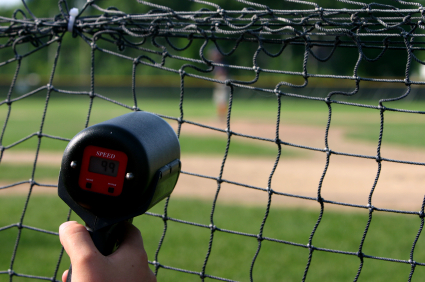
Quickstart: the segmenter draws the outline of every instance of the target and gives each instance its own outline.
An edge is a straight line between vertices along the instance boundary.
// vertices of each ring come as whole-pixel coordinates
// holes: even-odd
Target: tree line
[[[332,54],[329,60],[322,62],[309,53],[307,63],[307,71],[311,73],[353,75],[353,69],[359,57],[359,49],[355,47],[346,47],[347,44],[354,44],[351,38],[346,36],[337,38],[331,37],[318,36],[311,38],[311,42],[308,48],[314,55],[324,58]],[[58,62],[56,73],[60,75],[89,75],[91,66],[90,46],[78,37],[74,38],[69,32],[62,38],[61,55]],[[390,49],[385,51],[384,55],[373,63],[363,59],[357,73],[362,76],[404,76],[408,54],[405,49],[396,50]],[[257,62],[262,68],[302,72],[305,58],[306,43],[299,39],[297,44],[287,44],[284,50],[279,56],[272,58],[263,52],[258,55]],[[54,59],[58,45],[53,44],[34,53],[22,60],[22,72],[48,75],[52,70]],[[95,53],[95,66],[96,74],[121,75],[132,75],[132,61],[128,61],[118,57],[100,52]],[[232,65],[251,66],[254,54],[258,47],[258,42],[242,42],[231,56],[225,56],[222,61]],[[134,1],[99,0],[94,3],[103,8],[114,7],[127,13],[136,14],[146,13],[155,8],[140,4]],[[60,13],[57,1],[26,0],[29,8],[39,18],[54,17]],[[378,47],[388,44],[395,46],[403,46],[402,39],[386,38],[364,39],[364,45],[374,45],[379,48],[362,48],[363,55],[373,59],[383,50]],[[167,6],[177,11],[192,11],[206,8],[215,11],[216,7],[189,1],[154,0],[154,4]],[[164,39],[158,39],[159,43],[164,44],[170,54],[196,59],[200,59],[199,49],[205,40],[194,40],[190,47],[183,51],[173,50]],[[161,56],[130,48],[121,50],[112,44],[99,42],[99,46],[132,57],[137,57],[141,55],[148,55],[157,62],[161,62]],[[288,10],[314,8],[303,4],[271,0],[262,0],[261,4],[268,6],[273,9],[284,9]],[[221,0],[214,0],[215,4],[227,10],[239,10],[247,6],[235,1]],[[343,8],[359,8],[356,6],[331,0],[326,0],[319,3],[322,7]],[[236,46],[235,40],[216,40],[217,44],[223,52],[229,52]],[[12,48],[0,48],[0,63],[14,57]],[[163,74],[161,70],[149,67],[140,67],[137,74]],[[282,48],[282,44],[264,43],[263,47],[270,53],[276,53]],[[184,62],[180,60],[171,60],[167,57],[165,65],[178,70]],[[0,67],[0,74],[13,73],[16,67],[16,62]],[[171,42],[178,47],[185,46],[189,43],[189,38],[170,38]],[[82,0],[67,0],[68,8],[77,7],[81,8],[86,1]],[[22,54],[29,52],[35,47],[30,44],[23,44],[17,47],[17,51]],[[216,48],[214,42],[210,41],[207,47],[205,57],[210,58],[212,50]],[[82,15],[101,15],[102,13],[91,7]],[[252,74],[253,71],[231,70],[232,74],[237,75]],[[0,11],[1,16],[10,17],[15,9]],[[143,47],[160,51],[162,50],[154,46],[148,40]],[[328,40],[328,46],[320,46],[320,40]],[[413,72],[418,70],[420,64],[413,64]],[[0,46],[6,42],[8,38],[0,38]],[[395,3],[392,1],[381,1],[381,3]],[[29,18],[29,13],[22,8]],[[319,45],[313,44],[319,40]],[[8,26],[4,22],[1,26]],[[420,57],[419,51],[416,54]]]

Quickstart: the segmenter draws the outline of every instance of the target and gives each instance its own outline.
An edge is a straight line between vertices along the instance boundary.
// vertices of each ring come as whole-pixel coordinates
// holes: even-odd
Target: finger
[[[92,240],[88,232],[84,226],[74,221],[70,221],[62,224],[59,229],[59,235],[61,243],[69,256],[73,265],[75,259],[82,259],[90,257],[99,253]]]
[[[65,270],[63,273],[62,277],[62,281],[65,282],[66,282],[68,275],[69,270]]]
[[[122,256],[123,255],[137,253],[142,253],[144,256],[146,253],[144,249],[143,240],[140,231],[133,225],[129,223],[126,223],[125,228],[126,228],[124,237],[123,241],[117,251],[112,254],[111,256],[113,256],[117,258]]]
[[[126,230],[125,231],[125,235],[123,241],[123,247],[126,248],[144,248],[143,241],[141,234],[141,233],[137,227],[136,227],[132,224],[127,222],[125,226]]]

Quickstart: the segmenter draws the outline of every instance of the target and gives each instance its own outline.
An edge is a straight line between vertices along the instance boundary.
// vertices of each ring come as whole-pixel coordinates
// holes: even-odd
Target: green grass
[[[220,156],[224,155],[227,142],[227,136],[223,134],[221,137],[210,136],[185,135],[180,137],[181,154],[200,154]],[[278,150],[276,144],[271,142],[244,140],[240,138],[232,138],[229,150],[231,154],[239,156],[276,157]],[[41,151],[57,151],[58,153],[62,153],[66,147],[67,142],[60,141],[47,138],[43,138],[41,144]],[[13,148],[13,151],[28,150],[35,150],[38,140],[37,136],[32,138]],[[292,151],[286,150],[286,148],[282,148],[282,155],[287,156],[300,156]]]
[[[86,122],[89,98],[77,97],[73,99],[56,99],[52,98],[49,104],[43,128],[44,133],[69,139],[83,129]],[[45,101],[39,98],[31,98],[13,103],[10,117],[6,128],[3,145],[7,146],[40,130],[42,114]],[[190,135],[185,135],[181,137],[182,154],[205,154],[222,156],[225,151],[227,137],[224,133],[221,137],[217,137]],[[240,156],[257,156],[274,157],[278,154],[276,145],[269,142],[261,142],[249,140],[240,140],[233,138],[230,149],[232,154]],[[90,125],[130,112],[130,110],[96,98],[91,113]],[[215,110],[211,103],[203,100],[188,100],[185,104],[187,111],[185,115],[187,119],[208,118],[214,118]],[[146,110],[160,114],[178,117],[178,100],[144,100],[140,107],[144,106]],[[42,137],[41,150],[63,152],[67,144],[65,141]],[[38,143],[38,137],[34,136],[28,140],[15,146],[13,150],[34,150]],[[0,108],[0,123],[5,118],[8,110],[7,106],[3,104]],[[235,117],[253,114],[252,105]],[[259,108],[259,112],[266,112],[268,103]],[[282,155],[291,156],[295,154],[284,149]],[[120,101],[132,106],[131,99]]]
[[[420,225],[419,217],[411,215],[398,215],[375,212],[363,249],[364,253],[370,255],[408,260],[411,247]],[[207,251],[210,234],[209,229],[168,221],[167,233],[158,259],[161,264],[200,272]],[[206,269],[207,274],[243,281],[249,281],[249,268],[258,245],[256,238],[215,231],[211,254]],[[300,281],[308,258],[308,250],[304,248],[267,241],[263,241],[260,253],[254,267],[253,275],[255,281]],[[356,253],[369,215],[365,210],[353,212],[350,208],[345,212],[326,210],[313,240],[313,246],[352,252]],[[13,269],[20,273],[52,277],[61,248],[56,236],[23,229]],[[284,208],[273,206],[265,227],[263,236],[305,244],[318,217],[319,209]],[[352,281],[356,273],[360,262],[359,257],[318,251],[314,251],[307,281]],[[36,195],[31,197],[23,223],[56,232],[60,224],[66,219],[68,208],[56,195]],[[254,234],[258,233],[265,211],[264,207],[253,207],[223,204],[219,201],[214,217],[216,227]],[[366,258],[359,281],[406,281],[410,271],[410,265],[376,260]],[[208,225],[212,202],[171,198],[168,216]],[[134,223],[142,232],[149,259],[153,260],[155,251],[163,229],[163,219],[144,215],[135,219]],[[27,196],[4,196],[0,198],[0,228],[19,221],[26,197]],[[17,228],[0,231],[0,271],[9,269],[17,234]],[[160,269],[158,277],[160,281],[199,281],[199,276]],[[425,241],[422,234],[414,254],[415,261],[425,262]],[[424,267],[418,266],[412,281],[418,281],[425,274]],[[66,255],[60,266],[60,275],[69,265],[69,260]],[[158,204],[152,211],[162,213],[162,204]],[[8,281],[7,275],[0,275],[0,281]],[[13,281],[28,281],[23,278],[15,277]]]
[[[227,136],[221,137],[223,138],[215,137],[184,135],[186,136],[181,136],[180,141],[182,154],[212,155],[224,156],[225,150],[227,143]],[[269,142],[259,142],[255,143],[247,141],[241,141],[238,139],[233,138],[230,143],[229,150],[229,155],[256,157],[277,157],[278,149],[276,144]],[[282,149],[282,156],[298,156],[302,155],[288,150]]]
[[[215,137],[193,136],[182,136],[180,141],[182,154],[196,155],[217,156],[223,157],[224,155],[227,142],[227,137],[223,135],[223,138]],[[276,157],[278,152],[276,144],[271,143],[262,143],[258,144],[250,142],[236,140],[232,140],[229,149],[229,156],[254,157]],[[0,182],[21,181],[30,179],[32,176],[33,165],[26,163],[22,164],[14,163],[0,163]],[[60,169],[59,164],[55,165],[54,164],[50,165],[42,163],[38,163],[35,172],[34,179],[39,180],[44,180],[48,179],[52,180],[56,180],[59,174]],[[282,150],[282,156],[289,157],[298,157],[303,155],[292,151]]]
[[[0,180],[4,182],[5,181],[12,181],[27,180],[31,178],[32,174],[33,166],[26,164],[0,164]],[[38,180],[39,179],[44,179],[42,180],[51,179],[55,180],[58,178],[60,167],[44,166],[39,164],[36,168],[34,179]]]
[[[424,142],[425,136],[425,124],[399,124],[385,124],[383,136],[383,144],[402,145],[408,147],[424,148],[425,146]],[[359,140],[363,140],[372,142],[377,145],[379,137],[379,126],[370,124],[366,124],[354,131],[348,133],[347,137]]]
[[[85,126],[89,105],[89,97],[58,98],[55,93],[49,102],[43,129],[43,133],[66,138],[71,138]],[[378,110],[336,104],[332,104],[332,116],[330,130],[342,129],[348,138],[361,140],[376,144],[379,134],[380,115]],[[31,134],[39,131],[45,102],[41,97],[32,97],[12,103],[12,109],[2,144],[7,146]],[[384,115],[385,121],[383,144],[399,145],[424,148],[425,130],[421,130],[425,122],[424,115],[401,113],[386,111]],[[324,130],[328,117],[328,109],[325,103],[316,101],[282,99],[281,124],[288,124],[314,126]],[[277,104],[275,99],[234,99],[231,120],[239,120],[274,123],[276,119]],[[184,100],[184,118],[195,122],[206,123],[215,119],[215,108],[210,100]],[[122,114],[129,112],[130,110],[96,97],[91,113],[89,125],[95,124]],[[138,105],[141,109],[168,116],[179,117],[180,113],[178,105],[179,101],[174,99],[141,99]],[[42,149],[47,150],[63,151],[68,142],[43,138]],[[389,103],[385,106],[406,109],[425,110],[425,102],[398,102]],[[184,149],[190,146],[191,151],[205,151],[210,154],[212,149],[206,150],[196,145],[205,141],[204,137],[195,137],[193,141],[187,146],[183,144]],[[16,149],[35,149],[39,138],[35,136],[29,140],[18,145]],[[222,144],[224,137],[221,141],[216,138],[210,138],[211,148],[218,148],[221,155],[223,151]],[[4,121],[7,115],[8,109],[7,105],[1,105],[0,110],[0,124]],[[244,155],[252,155],[254,151],[261,151],[261,148],[242,149]],[[132,99],[119,99],[119,101],[129,106],[133,106]]]

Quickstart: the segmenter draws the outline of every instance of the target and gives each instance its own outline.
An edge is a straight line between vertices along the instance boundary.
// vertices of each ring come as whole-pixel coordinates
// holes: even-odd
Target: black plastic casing
[[[163,119],[153,114],[139,111],[126,114],[89,127],[77,134],[69,143],[64,153],[62,161],[58,187],[58,193],[61,199],[67,203],[86,223],[86,225],[94,231],[99,229],[142,214],[154,205],[171,194],[178,179],[180,171],[180,148],[178,139],[172,127]],[[133,179],[125,179],[122,192],[119,196],[111,196],[92,192],[80,188],[78,183],[84,150],[88,145],[92,145],[124,152],[128,158],[126,173],[130,171],[133,175]],[[77,167],[70,167],[73,161],[77,163]]]

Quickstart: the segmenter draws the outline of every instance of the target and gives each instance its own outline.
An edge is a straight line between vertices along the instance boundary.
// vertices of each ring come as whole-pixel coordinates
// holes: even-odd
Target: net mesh
[[[193,0],[200,8],[192,11],[176,9],[140,0],[132,4],[143,7],[147,12],[134,14],[111,7],[103,7],[102,1],[86,1],[72,28],[72,40],[82,42],[90,47],[90,80],[83,90],[71,90],[56,86],[57,62],[68,55],[63,49],[65,36],[69,35],[69,7],[65,1],[59,0],[57,16],[42,18],[33,13],[26,1],[22,1],[24,9],[15,11],[11,17],[0,16],[0,51],[3,55],[0,67],[5,68],[12,65],[15,71],[13,76],[3,78],[9,82],[8,93],[2,93],[1,109],[4,116],[0,140],[0,159],[8,150],[30,140],[37,139],[36,151],[30,180],[23,180],[0,187],[0,191],[10,190],[24,183],[30,184],[30,188],[18,223],[0,227],[0,231],[16,228],[18,231],[9,269],[0,269],[0,277],[11,281],[19,277],[56,281],[63,250],[58,253],[58,263],[51,277],[42,277],[14,271],[14,265],[22,232],[27,229],[57,236],[57,232],[23,224],[34,187],[57,187],[39,182],[35,175],[41,145],[47,138],[69,142],[69,137],[51,135],[43,129],[52,95],[80,96],[89,97],[88,112],[84,127],[90,125],[92,109],[99,99],[131,111],[143,110],[143,99],[137,95],[137,83],[146,68],[157,74],[167,73],[178,79],[180,87],[179,102],[174,105],[180,114],[174,116],[158,114],[174,124],[178,135],[184,134],[186,125],[216,132],[226,137],[227,142],[217,174],[201,174],[195,171],[186,171],[184,161],[182,174],[192,179],[199,178],[217,182],[208,225],[171,216],[167,211],[170,199],[166,199],[163,214],[147,212],[148,216],[162,219],[164,228],[155,255],[150,261],[157,274],[165,269],[193,274],[203,281],[207,278],[225,281],[234,281],[226,277],[218,277],[207,272],[215,236],[220,232],[251,238],[258,243],[248,271],[250,280],[254,281],[253,272],[264,242],[275,242],[309,250],[301,281],[306,281],[315,252],[325,252],[357,257],[359,266],[351,280],[357,281],[367,259],[411,265],[406,280],[411,281],[417,267],[424,266],[425,262],[415,261],[414,253],[424,224],[424,201],[419,211],[382,208],[373,204],[373,196],[381,174],[382,166],[388,163],[398,163],[404,166],[425,166],[424,162],[388,157],[380,153],[384,132],[384,117],[392,112],[418,116],[425,112],[393,106],[397,101],[410,99],[423,81],[411,78],[414,68],[425,64],[419,53],[424,49],[422,38],[425,27],[423,6],[419,3],[396,1],[386,4],[340,1],[332,8],[307,1],[285,1],[281,9],[242,0],[234,1],[235,9],[225,9],[212,2]],[[358,154],[349,150],[336,150],[330,145],[329,136],[335,105],[366,108],[379,115],[379,130],[376,134],[376,155]],[[369,186],[368,197],[360,204],[348,201],[334,201],[322,197],[322,187],[329,168],[331,156],[376,160],[374,181]],[[247,233],[223,228],[215,224],[214,216],[221,189],[224,184],[260,191],[268,195],[263,217],[257,233]],[[377,212],[394,213],[417,217],[417,235],[412,240],[408,259],[376,256],[363,250],[372,219]],[[265,236],[263,232],[274,200],[280,197],[298,199],[316,204],[320,209],[307,242],[301,243]],[[313,244],[316,232],[323,219],[325,206],[343,206],[367,211],[368,215],[357,252],[325,248]],[[275,161],[263,186],[224,178],[230,147],[236,137],[275,145]],[[291,142],[281,131],[282,104],[288,99],[311,100],[326,106],[327,117],[322,148]],[[282,158],[283,147],[321,153],[323,161],[323,170],[315,188],[316,196],[282,192],[273,180]],[[209,230],[209,240],[201,269],[184,269],[161,263],[160,255],[170,221]],[[232,129],[232,115],[235,94],[252,91],[275,99],[274,136],[268,138],[255,134],[248,134]],[[221,86],[226,101],[225,126],[215,126],[185,118],[187,85],[195,82]],[[39,130],[6,145],[3,140],[8,128],[15,103],[40,93],[45,93],[45,102]],[[131,81],[133,104],[126,104],[97,91],[97,72],[102,73],[101,58],[117,58],[116,63],[130,66]],[[50,74],[46,84],[17,96],[16,90],[23,63],[31,60],[32,55],[54,48]],[[362,87],[389,87],[387,97],[378,97],[376,102],[364,103],[348,99],[362,95]],[[381,59],[389,54],[403,57],[396,70],[397,77],[381,77],[390,66],[384,64]],[[328,91],[314,92],[319,83],[344,86]],[[335,72],[325,67],[328,61],[335,65],[335,59],[339,65],[349,65]],[[193,48],[197,49],[196,56],[188,55]],[[62,67],[72,68],[76,61]],[[212,55],[208,53],[211,47],[216,51]]]

